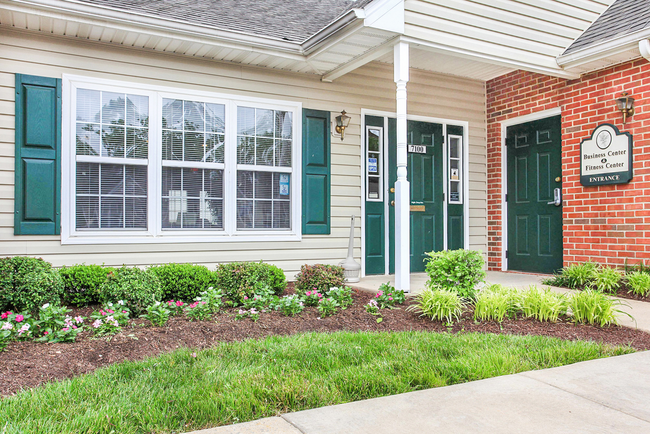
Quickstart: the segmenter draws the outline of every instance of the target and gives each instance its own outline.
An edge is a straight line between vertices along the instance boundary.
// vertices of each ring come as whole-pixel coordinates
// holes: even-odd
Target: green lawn
[[[420,332],[385,333],[341,333],[331,334],[314,333],[225,344],[193,354],[192,350],[182,350],[141,362],[121,363],[72,380],[49,384],[0,401],[0,433],[175,433],[257,419],[282,413],[476,380],[529,370],[547,368],[597,358],[633,352],[631,348],[612,348],[589,342],[570,342],[552,338],[480,334],[464,334],[458,335]]]

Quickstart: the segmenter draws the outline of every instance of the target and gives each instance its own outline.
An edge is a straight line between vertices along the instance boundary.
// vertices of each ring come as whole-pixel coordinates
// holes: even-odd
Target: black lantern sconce
[[[634,98],[629,97],[627,92],[622,92],[621,97],[616,99],[616,104],[618,109],[623,115],[623,124],[625,124],[627,119],[634,115]]]

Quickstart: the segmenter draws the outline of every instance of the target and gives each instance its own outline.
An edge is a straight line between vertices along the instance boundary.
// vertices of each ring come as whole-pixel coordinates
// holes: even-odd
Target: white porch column
[[[407,91],[406,87],[409,80],[409,43],[400,42],[394,46],[394,80],[396,84],[397,140],[397,179],[395,187],[395,287],[406,292],[410,292],[410,229],[409,224],[410,202],[409,183],[407,179]]]

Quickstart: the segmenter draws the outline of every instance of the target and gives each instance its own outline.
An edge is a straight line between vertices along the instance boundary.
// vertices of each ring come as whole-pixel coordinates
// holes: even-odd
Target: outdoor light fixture
[[[628,117],[632,117],[634,114],[634,98],[629,97],[627,92],[622,92],[621,97],[616,99],[617,108],[623,115],[623,124],[625,124]]]
[[[344,138],[344,130],[348,127],[351,117],[347,116],[345,110],[343,110],[339,116],[336,116],[336,125],[335,129],[336,133],[340,134],[341,140],[345,139]]]

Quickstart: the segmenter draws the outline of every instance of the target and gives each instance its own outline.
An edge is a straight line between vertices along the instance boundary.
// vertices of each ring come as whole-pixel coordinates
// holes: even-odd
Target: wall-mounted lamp
[[[623,115],[623,124],[627,123],[626,122],[627,118],[634,116],[634,98],[629,97],[627,92],[622,92],[621,97],[616,99],[617,108]]]
[[[340,134],[341,140],[345,139],[344,138],[344,132],[345,130],[349,125],[351,117],[347,116],[345,110],[343,110],[339,116],[336,116],[336,124],[335,129],[336,133]]]

